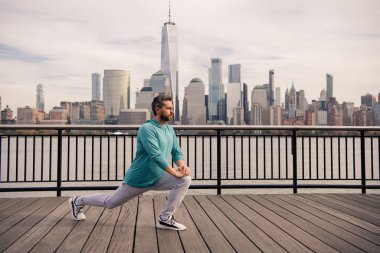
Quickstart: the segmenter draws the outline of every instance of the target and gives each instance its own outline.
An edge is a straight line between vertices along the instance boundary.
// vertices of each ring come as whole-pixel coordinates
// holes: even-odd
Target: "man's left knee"
[[[191,176],[186,176],[182,178],[185,184],[188,186],[191,184],[191,179],[192,181]]]

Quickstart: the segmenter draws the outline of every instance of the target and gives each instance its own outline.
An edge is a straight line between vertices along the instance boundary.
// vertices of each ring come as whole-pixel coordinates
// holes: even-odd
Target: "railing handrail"
[[[243,130],[286,130],[290,131],[295,130],[315,130],[338,131],[380,131],[380,126],[289,126],[249,125],[171,125],[176,130]],[[31,124],[31,125],[16,124],[14,125],[0,124],[0,130],[135,130],[139,129],[140,125],[35,125]]]

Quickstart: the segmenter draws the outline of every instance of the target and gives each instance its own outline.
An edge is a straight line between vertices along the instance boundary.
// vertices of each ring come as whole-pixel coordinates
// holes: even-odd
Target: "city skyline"
[[[284,92],[293,82],[298,89],[304,89],[309,102],[313,99],[318,99],[320,91],[326,87],[326,72],[334,75],[334,95],[340,103],[344,101],[360,104],[360,96],[368,93],[377,94],[380,80],[380,61],[380,29],[377,25],[380,20],[380,1],[322,1],[306,3],[302,1],[239,1],[239,5],[234,1],[178,1],[172,1],[172,20],[178,26],[179,70],[179,102],[183,100],[184,89],[194,77],[204,81],[208,80],[208,71],[210,59],[215,57],[223,59],[223,84],[228,82],[228,65],[241,64],[242,82],[248,83],[248,92],[255,86],[268,83],[268,70],[275,70],[274,84]],[[51,108],[63,100],[86,101],[91,99],[91,73],[102,73],[106,69],[121,69],[131,71],[131,105],[135,104],[135,91],[142,89],[144,80],[160,69],[160,54],[161,28],[168,18],[168,1],[117,1],[108,7],[101,1],[55,3],[33,0],[27,6],[24,1],[0,2],[0,91],[3,107],[8,104],[13,109],[35,104],[35,86],[40,83],[45,84],[45,108]],[[125,16],[125,10],[131,10]]]

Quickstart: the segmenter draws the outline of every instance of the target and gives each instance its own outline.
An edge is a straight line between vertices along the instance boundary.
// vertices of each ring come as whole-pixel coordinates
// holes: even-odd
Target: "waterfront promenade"
[[[87,220],[79,222],[72,220],[66,198],[61,197],[41,198],[18,198],[0,199],[0,252],[194,252],[198,253],[205,252],[380,252],[380,195],[372,194],[294,194],[284,195],[188,195],[174,217],[188,226],[186,231],[172,231],[155,229],[155,216],[165,202],[165,195],[144,195],[134,199],[120,207],[110,210],[97,207],[85,207]]]

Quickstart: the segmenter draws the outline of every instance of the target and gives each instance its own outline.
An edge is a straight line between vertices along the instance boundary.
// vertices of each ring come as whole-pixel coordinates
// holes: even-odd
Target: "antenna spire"
[[[169,24],[171,21],[170,22],[171,15],[171,9],[170,0],[169,1]]]

